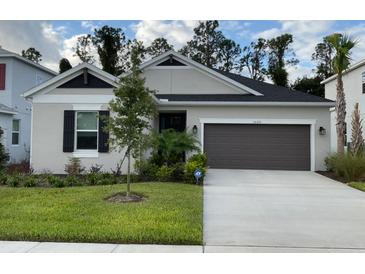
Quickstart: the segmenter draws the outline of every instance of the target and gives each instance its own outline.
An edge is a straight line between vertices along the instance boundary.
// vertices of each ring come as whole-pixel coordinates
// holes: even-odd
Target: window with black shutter
[[[76,151],[83,150],[97,150],[98,146],[98,115],[97,111],[77,111],[76,116]]]
[[[75,122],[75,111],[69,110],[65,110],[64,113],[64,122],[63,141],[63,152],[73,152],[74,150]]]
[[[109,119],[110,112],[108,111],[99,111],[99,135],[98,148],[98,152],[103,152],[101,153],[109,152],[109,133],[106,129],[106,124],[108,117]]]
[[[6,84],[5,86],[6,78],[6,64],[0,64],[0,90],[5,90]]]

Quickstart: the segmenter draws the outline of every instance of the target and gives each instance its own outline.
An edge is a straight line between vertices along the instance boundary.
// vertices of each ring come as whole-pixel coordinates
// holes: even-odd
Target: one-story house
[[[290,89],[259,81],[238,75],[209,68],[173,51],[169,51],[142,64],[141,69],[146,80],[146,86],[156,91],[154,98],[160,115],[152,122],[154,129],[161,130],[171,128],[178,130],[192,130],[200,142],[201,149],[207,154],[209,167],[214,168],[302,170],[325,170],[324,160],[330,150],[330,135],[325,133],[330,131],[330,108],[334,106],[333,101]],[[102,131],[97,113],[108,115],[108,104],[114,95],[113,89],[118,86],[119,79],[89,64],[83,63],[26,92],[24,96],[33,102],[31,163],[36,171],[49,170],[55,173],[64,173],[64,166],[70,156],[79,157],[85,167],[89,167],[93,164],[101,164],[105,170],[114,169],[122,154],[108,148],[107,142],[108,134]]]

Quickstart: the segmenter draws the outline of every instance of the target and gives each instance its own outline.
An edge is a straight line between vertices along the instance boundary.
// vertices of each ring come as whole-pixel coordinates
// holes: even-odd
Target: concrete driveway
[[[233,251],[244,252],[307,251],[329,250],[360,251],[365,251],[365,193],[351,188],[347,186],[312,172],[292,171],[236,170],[226,170],[210,169],[207,175],[204,188],[204,238],[206,252]]]

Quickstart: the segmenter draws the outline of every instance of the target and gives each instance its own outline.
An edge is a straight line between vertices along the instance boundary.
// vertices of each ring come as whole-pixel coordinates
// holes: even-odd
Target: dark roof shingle
[[[214,68],[213,70],[229,78],[264,95],[262,96],[258,96],[251,94],[158,94],[156,95],[158,99],[165,99],[169,101],[174,101],[209,102],[289,102],[310,103],[333,102],[333,101],[320,97],[316,96],[300,91],[295,90],[256,80],[236,74],[222,71]]]

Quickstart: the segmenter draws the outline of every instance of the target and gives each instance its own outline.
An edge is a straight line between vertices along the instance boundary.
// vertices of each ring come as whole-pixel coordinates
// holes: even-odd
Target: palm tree
[[[340,154],[344,154],[345,139],[346,125],[345,121],[346,115],[346,103],[342,77],[345,70],[349,67],[351,59],[350,57],[351,51],[356,45],[357,41],[345,34],[335,33],[327,37],[328,41],[333,47],[336,53],[333,59],[333,67],[337,75],[337,82],[336,87],[337,91],[336,98],[336,107],[337,121],[336,125],[337,137],[337,152]]]

